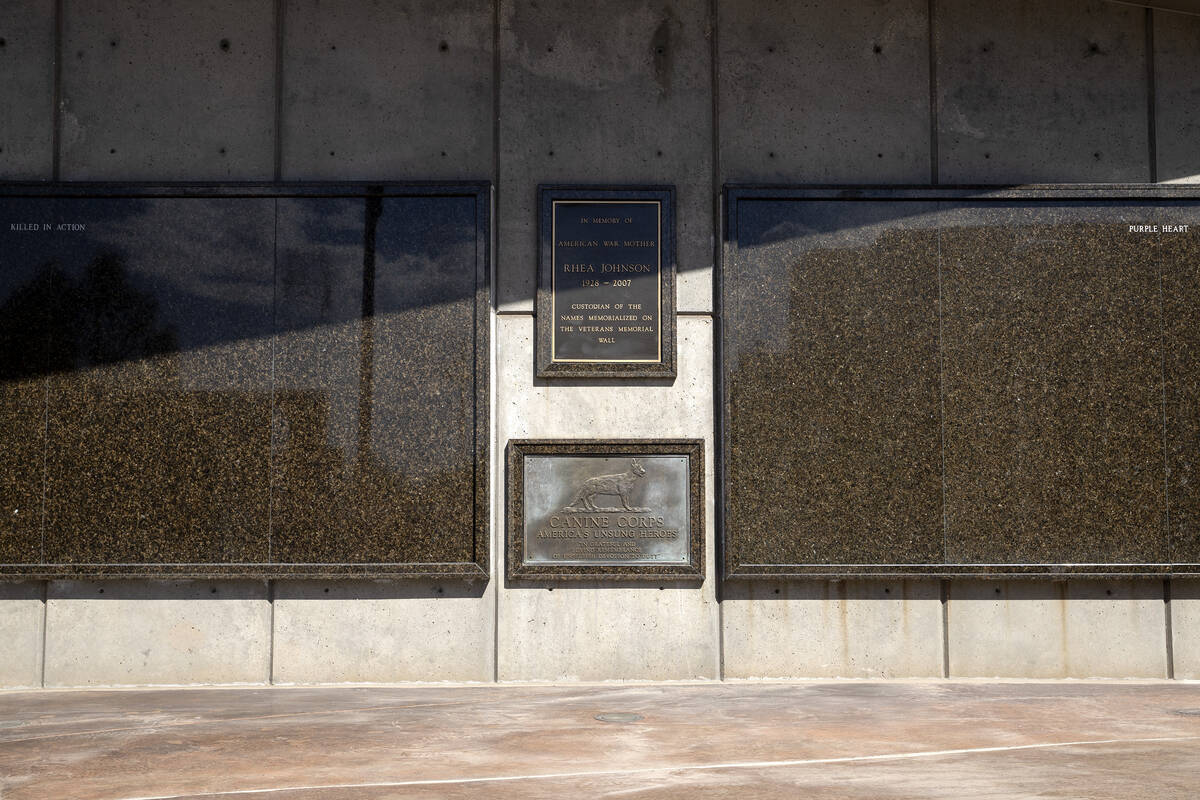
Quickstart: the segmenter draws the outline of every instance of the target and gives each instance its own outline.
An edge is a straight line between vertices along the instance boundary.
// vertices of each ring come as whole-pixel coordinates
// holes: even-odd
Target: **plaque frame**
[[[556,185],[538,185],[539,237],[536,302],[535,375],[540,378],[676,378],[676,281],[675,186]],[[660,358],[656,361],[600,360],[563,360],[554,358],[554,243],[553,238],[554,204],[559,201],[612,203],[627,202],[639,203],[656,202],[660,203],[659,276],[659,316]]]
[[[508,440],[506,451],[506,514],[505,519],[507,576],[510,581],[599,579],[612,580],[685,581],[702,583],[705,575],[705,468],[703,439],[626,439],[616,440],[560,439],[526,440]],[[567,456],[682,456],[688,457],[688,563],[684,564],[533,564],[525,563],[524,519],[525,505],[525,458],[532,455]]]

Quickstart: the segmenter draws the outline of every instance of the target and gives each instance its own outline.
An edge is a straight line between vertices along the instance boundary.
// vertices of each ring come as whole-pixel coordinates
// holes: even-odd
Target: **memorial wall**
[[[1200,16],[1100,0],[705,0],[556,3],[407,0],[403,2],[18,0],[0,21],[0,640],[0,686],[447,681],[696,680],[832,677],[1200,677],[1200,370]]]

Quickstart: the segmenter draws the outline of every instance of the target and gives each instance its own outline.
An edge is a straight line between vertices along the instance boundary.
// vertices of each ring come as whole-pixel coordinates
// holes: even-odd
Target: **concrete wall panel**
[[[151,4],[101,0],[65,0],[62,78],[61,167],[64,180],[234,180],[271,179],[274,167],[274,4],[269,0],[168,0]]]
[[[1162,585],[1158,580],[999,581],[952,581],[947,614],[951,677],[1085,678],[1124,677],[1164,678],[1167,672]]]
[[[678,319],[679,352],[678,375],[674,383],[638,381],[636,397],[631,396],[628,382],[533,382],[532,316],[500,316],[497,321],[497,447],[501,452],[510,438],[601,438],[682,437],[706,439],[706,580],[700,588],[692,584],[574,581],[509,584],[503,577],[498,602],[498,668],[500,680],[647,680],[716,678],[719,670],[717,607],[714,596],[712,426],[712,321],[702,316]],[[503,498],[503,471],[498,469],[492,491]],[[506,537],[503,527],[495,528],[494,536]]]
[[[55,0],[6,0],[0,23],[0,180],[52,180],[53,140],[53,113],[55,30]]]
[[[513,2],[501,0],[499,236],[498,292],[501,310],[532,310],[536,286],[537,236],[536,186],[540,183],[675,184],[677,192],[677,309],[686,312],[712,309],[711,49],[707,1],[619,0],[602,4]]]
[[[493,15],[491,4],[462,0],[409,0],[400,4],[356,1],[330,3],[319,0],[293,0],[286,5],[284,27],[282,166],[284,179],[359,180],[440,179],[491,179],[493,174]]]
[[[1172,580],[1171,599],[1172,635],[1174,676],[1179,679],[1200,680],[1200,579],[1190,578]]]
[[[723,601],[725,675],[729,678],[804,678],[827,677],[870,678],[941,677],[942,670],[941,604],[937,580],[876,580],[836,582],[812,581],[756,581],[728,585]]]
[[[0,642],[4,643],[0,651],[0,688],[39,687],[42,679],[42,647],[44,612],[42,582],[32,581],[0,582]]]
[[[473,583],[424,581],[398,582],[341,580],[333,581],[279,581],[275,587],[274,683],[400,682],[405,681],[492,681],[494,673],[494,595],[480,582]]]
[[[936,5],[935,19],[938,119],[939,180],[944,183],[1073,182],[1146,181],[1149,176],[1144,10],[1101,0],[1063,0],[1049,4],[1040,0],[943,0]]]
[[[269,676],[271,612],[265,582],[251,581],[53,581],[49,584],[47,605],[45,686],[58,686],[265,683]]]
[[[836,182],[897,183],[927,183],[930,175],[930,139],[928,10],[927,0],[856,0],[834,3],[797,3],[786,0],[734,0],[719,3],[720,147],[723,182],[820,183]]]
[[[1154,50],[1158,181],[1200,183],[1200,68],[1200,16],[1159,11],[1153,13],[1154,25]]]

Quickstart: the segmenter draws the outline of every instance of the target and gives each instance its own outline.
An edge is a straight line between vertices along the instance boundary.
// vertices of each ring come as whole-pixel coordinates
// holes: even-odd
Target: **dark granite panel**
[[[46,486],[46,562],[84,564],[265,562],[267,558],[267,525],[274,202],[271,198],[181,199],[128,198],[124,199],[61,199],[56,210],[59,221],[87,227],[59,234],[51,245],[61,262],[61,283],[52,305]]]
[[[52,199],[22,203],[0,199],[0,433],[0,563],[36,563],[41,557],[43,459],[45,448],[45,371],[50,339],[48,301],[58,280],[58,269],[52,256],[41,250],[46,236],[40,227],[54,216]]]
[[[477,450],[473,421],[477,400],[476,349],[477,281],[477,198],[469,197],[282,199],[279,210],[279,258],[275,284],[278,298],[272,532],[272,559],[285,563],[459,563],[476,561],[476,541],[464,533],[475,531]]]
[[[938,331],[937,236],[933,203],[799,202],[743,199],[732,210],[736,241],[724,275],[723,368],[726,407],[725,500],[726,576],[754,573],[758,568],[786,572],[787,565],[919,564],[940,562],[942,551],[937,335]]]
[[[485,184],[345,186],[330,185],[122,186],[9,184],[0,204],[0,574],[57,577],[171,575],[186,576],[487,575],[489,206]]]
[[[942,216],[944,420],[947,553],[950,563],[1021,564],[1122,564],[1166,561],[1162,437],[1161,326],[1158,267],[1152,238],[1129,233],[1128,224],[1148,221],[1149,209],[1094,201],[1083,203],[1023,202],[947,205]]]
[[[1172,562],[1200,565],[1200,202],[1169,204],[1155,215],[1159,225],[1187,225],[1187,231],[1175,230],[1155,236],[1162,268],[1165,333],[1165,396],[1170,554]]]

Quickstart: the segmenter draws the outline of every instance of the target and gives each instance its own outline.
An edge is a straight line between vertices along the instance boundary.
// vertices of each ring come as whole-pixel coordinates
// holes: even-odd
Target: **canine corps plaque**
[[[551,442],[511,441],[508,452],[509,510],[509,577],[595,577],[702,578],[702,507],[703,443],[698,440],[674,441],[565,441]]]

